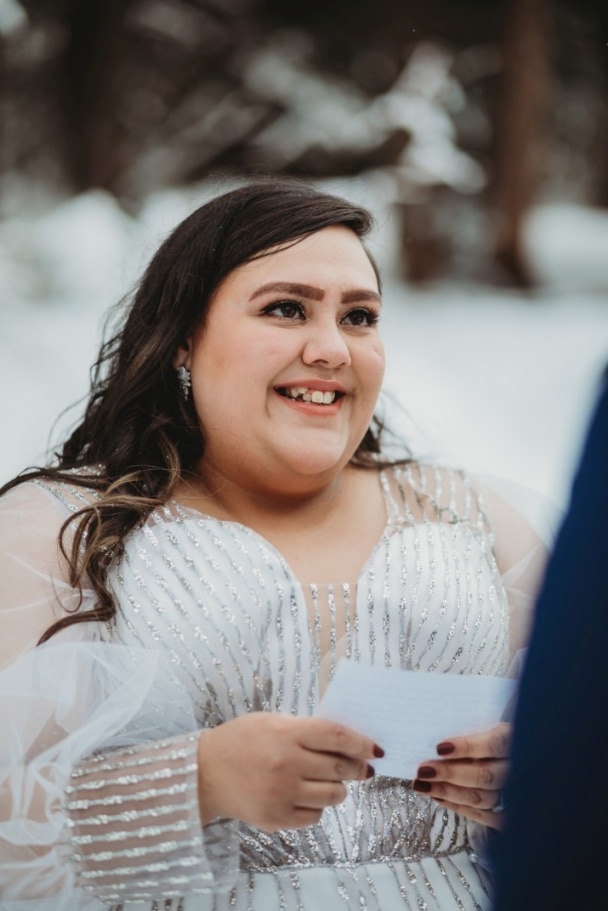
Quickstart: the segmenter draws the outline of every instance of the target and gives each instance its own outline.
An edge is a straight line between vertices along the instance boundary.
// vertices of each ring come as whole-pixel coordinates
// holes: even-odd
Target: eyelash
[[[306,318],[304,307],[300,302],[293,300],[285,300],[272,303],[263,308],[262,312],[268,316],[278,315],[287,320],[293,319],[302,320]],[[345,323],[345,325],[351,325],[357,328],[364,327],[371,327],[377,324],[379,320],[379,315],[375,310],[365,307],[355,307],[347,312],[341,319],[342,322],[355,314],[362,314],[364,318],[364,323]],[[276,313],[282,308],[288,307],[297,309],[297,315],[293,314],[288,316]]]

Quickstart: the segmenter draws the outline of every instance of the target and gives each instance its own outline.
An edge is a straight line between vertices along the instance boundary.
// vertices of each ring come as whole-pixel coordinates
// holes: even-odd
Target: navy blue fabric
[[[608,616],[608,374],[606,370],[573,487],[569,506],[549,564],[538,600],[530,646],[519,692],[512,749],[512,769],[505,793],[507,808],[503,832],[490,843],[490,857],[496,880],[495,911],[583,911],[608,908]]]

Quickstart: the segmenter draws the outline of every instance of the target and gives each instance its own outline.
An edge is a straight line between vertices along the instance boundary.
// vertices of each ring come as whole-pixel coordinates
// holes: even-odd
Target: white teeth
[[[306,387],[289,387],[285,389],[287,396],[293,399],[301,399],[306,402],[310,403],[330,405],[336,400],[336,391],[327,391],[325,392],[318,390],[309,391]]]

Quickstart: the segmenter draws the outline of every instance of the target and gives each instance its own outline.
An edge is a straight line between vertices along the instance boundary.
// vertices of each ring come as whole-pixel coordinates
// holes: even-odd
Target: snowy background
[[[528,212],[524,241],[536,288],[527,293],[452,277],[467,271],[433,271],[453,278],[423,286],[406,283],[399,250],[403,211],[427,199],[427,214],[439,221],[446,240],[474,254],[492,249],[494,230],[483,196],[496,174],[492,155],[492,80],[500,77],[504,49],[496,31],[476,32],[477,16],[470,16],[470,36],[451,34],[446,3],[444,31],[419,33],[407,9],[369,41],[357,29],[357,5],[333,21],[335,41],[348,31],[355,57],[341,72],[319,64],[319,48],[331,48],[329,19],[316,31],[262,17],[263,3],[251,3],[248,18],[239,18],[240,4],[226,4],[228,19],[220,21],[209,4],[190,9],[179,3],[129,2],[122,45],[126,78],[113,79],[102,29],[79,33],[80,18],[65,20],[62,4],[48,3],[42,16],[34,4],[0,0],[0,33],[12,82],[7,83],[7,156],[0,180],[0,482],[44,457],[78,419],[79,408],[58,415],[87,394],[89,370],[99,347],[104,312],[132,287],[158,245],[176,223],[209,196],[230,185],[208,178],[222,148],[233,165],[216,173],[239,173],[239,159],[229,158],[240,142],[248,152],[242,160],[293,173],[358,173],[359,177],[321,184],[374,210],[379,227],[370,245],[385,274],[384,335],[388,358],[386,388],[405,412],[388,412],[416,451],[520,482],[564,504],[603,366],[608,360],[608,211],[589,207],[606,152],[600,127],[608,117],[595,20],[576,11],[577,3],[555,6],[554,36],[562,51],[545,62],[553,72],[556,118],[547,117],[548,135],[542,140],[544,176],[534,195],[540,203]],[[64,72],[66,50],[86,39],[110,68],[90,71],[83,53],[81,120],[63,122],[75,103],[73,78],[54,81],[48,74]],[[175,87],[195,60],[200,79],[174,111]],[[223,43],[222,59],[209,58],[211,24]],[[373,91],[352,76],[364,62],[369,77],[377,69]],[[77,186],[114,186],[116,192],[77,193]],[[399,23],[401,48],[395,57],[393,33]],[[329,162],[328,170],[308,170],[318,160]],[[191,185],[192,174],[207,174],[205,183]],[[386,143],[398,143],[386,160]],[[91,135],[103,142],[98,155]],[[224,83],[215,78],[225,63]],[[251,128],[257,116],[265,128]]]
[[[541,281],[540,289],[528,294],[475,285],[447,283],[416,291],[397,278],[395,229],[388,197],[372,179],[361,178],[330,186],[374,209],[380,222],[371,246],[386,274],[384,329],[388,366],[386,387],[408,414],[394,418],[418,451],[443,456],[473,469],[505,477],[541,491],[560,504],[565,502],[602,367],[608,360],[608,216],[574,205],[548,205],[531,211],[526,232],[528,252]],[[14,212],[0,224],[0,419],[4,437],[0,451],[0,481],[45,457],[45,452],[79,416],[76,408],[55,423],[60,413],[87,393],[89,368],[97,352],[104,312],[132,286],[154,250],[173,225],[217,188],[207,183],[187,190],[152,194],[136,219],[126,215],[109,195],[97,191],[33,210]]]

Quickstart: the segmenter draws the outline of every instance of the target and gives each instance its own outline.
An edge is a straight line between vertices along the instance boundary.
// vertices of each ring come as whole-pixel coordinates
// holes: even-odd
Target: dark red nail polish
[[[454,752],[455,748],[454,744],[448,741],[439,743],[436,748],[438,755],[443,756],[449,755]]]
[[[375,772],[374,768],[370,765],[368,763],[367,768],[366,775],[366,779],[370,779],[374,776]]]
[[[413,783],[412,787],[415,790],[422,793],[428,793],[432,790],[432,786],[430,782],[416,779]]]
[[[426,765],[419,768],[417,773],[417,777],[423,779],[431,779],[436,777],[437,771],[432,767]]]
[[[374,744],[373,752],[375,757],[378,758],[383,758],[385,754],[385,752],[381,747],[376,744]]]

